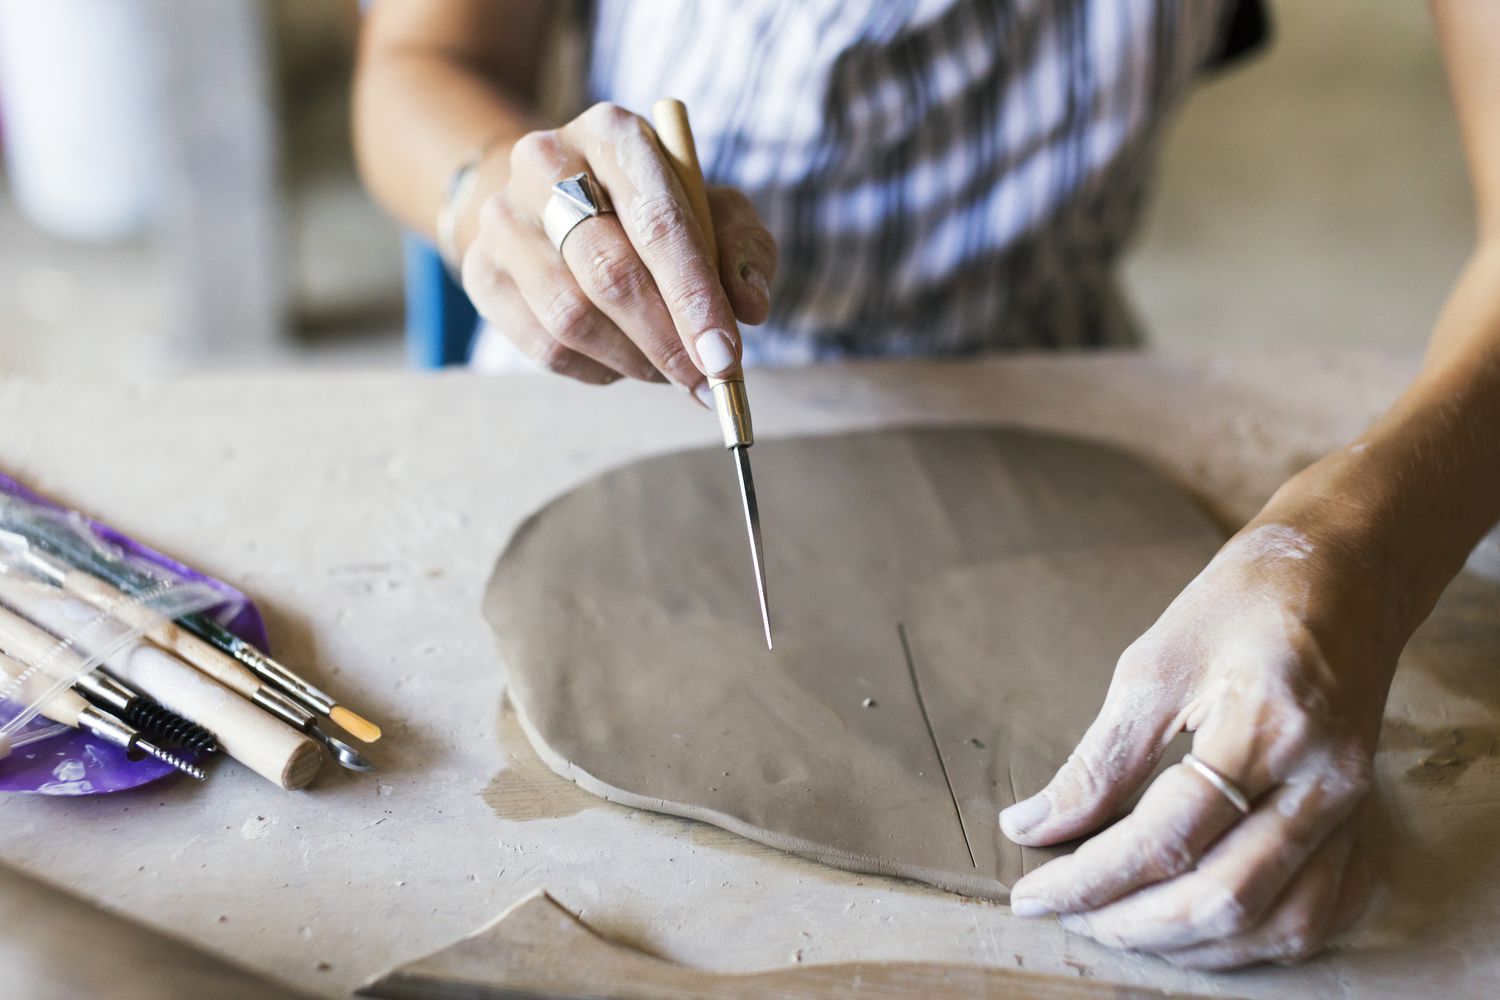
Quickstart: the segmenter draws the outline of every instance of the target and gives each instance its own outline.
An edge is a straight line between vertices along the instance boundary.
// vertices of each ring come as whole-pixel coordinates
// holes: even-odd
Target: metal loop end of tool
[[[710,379],[710,386],[715,402],[715,407],[726,448],[747,447],[754,445],[752,419],[744,379],[729,380]]]
[[[251,701],[278,718],[321,743],[340,766],[350,770],[369,772],[376,769],[361,753],[348,744],[329,735],[320,729],[312,712],[282,692],[263,687],[256,692]]]

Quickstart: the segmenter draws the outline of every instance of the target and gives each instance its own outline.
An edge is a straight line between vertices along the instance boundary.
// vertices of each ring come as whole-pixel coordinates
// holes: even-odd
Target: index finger
[[[737,324],[708,245],[683,188],[649,124],[640,117],[608,104],[595,107],[575,121],[589,133],[580,138],[590,163],[614,203],[622,227],[656,283],[679,337],[700,371],[709,376],[729,375],[740,366],[741,346]]]
[[[1143,886],[1189,872],[1211,844],[1240,817],[1238,812],[1221,794],[1179,763],[1160,774],[1127,817],[1081,844],[1072,854],[1057,858],[1027,874],[1012,889],[1012,906],[1019,915],[1041,915],[1048,912],[1067,913],[1095,909]]]

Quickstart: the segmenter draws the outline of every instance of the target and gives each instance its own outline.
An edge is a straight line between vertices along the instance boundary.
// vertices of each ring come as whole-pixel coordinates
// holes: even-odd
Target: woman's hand
[[[544,368],[585,382],[605,384],[624,376],[649,381],[671,381],[711,406],[706,377],[735,369],[742,353],[736,321],[763,323],[769,311],[769,285],[777,266],[777,247],[747,197],[731,188],[709,189],[721,265],[717,274],[685,196],[647,121],[612,104],[599,104],[559,129],[530,132],[515,143],[510,152],[511,168],[505,185],[482,202],[477,235],[462,256],[463,285],[481,314]],[[605,189],[615,211],[582,221],[567,238],[559,255],[542,230],[542,215],[555,183],[586,170]]]
[[[1193,755],[1243,790],[1251,805],[1246,816],[1204,775],[1183,763],[1163,771],[1126,818],[1083,843],[1077,851],[1028,873],[1012,889],[1012,906],[1019,916],[1061,915],[1063,926],[1110,946],[1154,953],[1181,965],[1211,969],[1305,958],[1359,916],[1367,888],[1356,844],[1385,697],[1399,648],[1382,593],[1360,549],[1295,527],[1296,521],[1260,520],[1237,535],[1121,658],[1102,710],[1070,758],[1041,793],[1002,812],[1001,829],[1018,844],[1046,845],[1085,835],[1107,821],[1147,778],[1170,740],[1180,731],[1194,731]],[[1326,510],[1303,524],[1330,523]]]

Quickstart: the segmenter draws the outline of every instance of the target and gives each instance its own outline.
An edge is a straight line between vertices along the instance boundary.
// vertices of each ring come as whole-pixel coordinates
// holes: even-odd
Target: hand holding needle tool
[[[760,517],[748,452],[754,442],[751,416],[742,368],[709,380],[725,445],[734,455],[749,538],[753,568],[767,648],[773,648],[772,635],[767,596]],[[718,267],[717,243],[705,185],[685,106],[679,99],[661,99],[653,106],[653,123],[661,144],[687,196],[711,260]]]

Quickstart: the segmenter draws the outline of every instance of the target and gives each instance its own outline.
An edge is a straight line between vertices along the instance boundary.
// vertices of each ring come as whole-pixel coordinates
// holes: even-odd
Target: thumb
[[[732,188],[716,187],[709,190],[709,198],[715,223],[722,283],[737,318],[746,324],[757,325],[766,321],[770,308],[770,283],[776,275],[778,260],[777,246],[750,199],[741,192]]]
[[[999,818],[1001,829],[1012,842],[1028,846],[1044,846],[1080,836],[1102,824],[1139,788],[1152,771],[1177,730],[1175,705],[1170,702],[1170,689],[1124,669],[1122,662],[1102,708],[1069,758],[1042,791],[1003,810]],[[1143,704],[1142,691],[1160,692]]]

